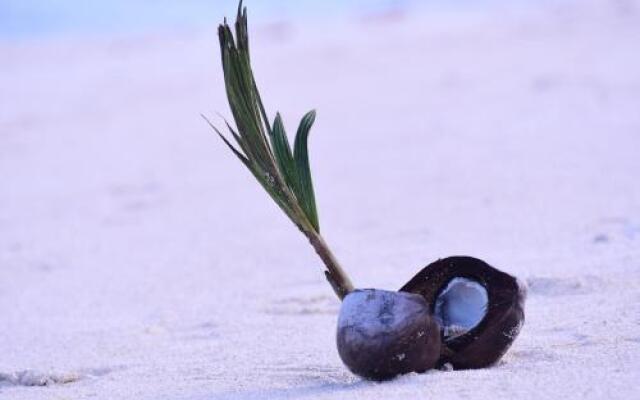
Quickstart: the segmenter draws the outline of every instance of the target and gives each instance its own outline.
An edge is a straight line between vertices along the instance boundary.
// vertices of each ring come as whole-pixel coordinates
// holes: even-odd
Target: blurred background
[[[225,16],[233,21],[238,3],[226,0],[142,1],[0,0],[0,398],[23,399],[169,399],[344,398],[347,390],[357,398],[495,398],[496,391],[508,398],[637,398],[640,288],[640,2],[633,0],[247,1],[253,67],[268,113],[281,112],[290,137],[303,114],[313,108],[319,113],[310,137],[310,153],[322,233],[358,287],[399,288],[431,260],[456,254],[474,255],[526,281],[530,287],[526,327],[503,363],[494,369],[456,374],[437,373],[409,377],[384,386],[358,381],[343,368],[335,350],[335,318],[340,305],[323,276],[320,261],[302,237],[200,117],[202,112],[220,126],[229,113],[222,78],[216,29]],[[36,389],[25,384],[44,381],[69,383]],[[33,371],[26,383],[15,373]]]
[[[209,28],[213,21],[217,21],[222,13],[229,15],[235,2],[223,0],[196,0],[174,1],[169,0],[97,1],[92,2],[68,0],[3,0],[0,4],[0,35],[6,38],[42,37],[47,35],[100,34],[115,34]],[[307,19],[342,20],[372,14],[398,14],[442,10],[465,12],[470,10],[481,11],[494,6],[517,8],[538,6],[542,3],[565,3],[572,0],[512,1],[488,0],[419,1],[415,0],[348,0],[344,1],[284,0],[278,1],[256,0],[249,3],[252,16],[261,22],[277,22]]]

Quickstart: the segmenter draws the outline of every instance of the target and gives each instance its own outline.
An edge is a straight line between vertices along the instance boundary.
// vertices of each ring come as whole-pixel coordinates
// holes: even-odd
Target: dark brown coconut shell
[[[343,301],[338,322],[337,343],[339,355],[346,366],[355,374],[371,380],[386,380],[401,374],[412,372],[423,372],[436,366],[440,355],[440,327],[431,316],[428,305],[422,296],[401,292],[396,292],[374,289],[355,290],[346,296]]]
[[[423,269],[400,290],[422,295],[430,307],[430,313],[434,312],[436,299],[452,279],[459,277],[473,280],[484,286],[488,295],[488,306],[486,314],[479,324],[463,335],[447,339],[443,336],[439,365],[450,363],[454,369],[471,369],[482,368],[493,365],[505,354],[519,333],[524,322],[524,303],[526,296],[526,290],[515,277],[503,272],[476,258],[464,256],[453,256],[436,261]]]

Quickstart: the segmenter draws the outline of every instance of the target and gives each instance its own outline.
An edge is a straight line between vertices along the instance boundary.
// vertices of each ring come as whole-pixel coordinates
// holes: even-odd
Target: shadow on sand
[[[347,393],[361,389],[365,387],[377,385],[376,383],[362,380],[356,378],[349,382],[340,382],[332,381],[318,382],[314,384],[276,388],[252,389],[243,389],[222,391],[206,396],[191,400],[227,400],[286,399],[314,398],[320,395],[325,394]]]

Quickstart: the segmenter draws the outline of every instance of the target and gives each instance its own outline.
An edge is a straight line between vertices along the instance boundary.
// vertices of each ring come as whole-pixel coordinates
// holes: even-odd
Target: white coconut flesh
[[[479,324],[483,319],[487,313],[488,301],[488,294],[486,288],[478,282],[465,278],[458,277],[451,280],[438,296],[435,303],[434,316],[443,328],[445,340],[452,339],[468,332]]]

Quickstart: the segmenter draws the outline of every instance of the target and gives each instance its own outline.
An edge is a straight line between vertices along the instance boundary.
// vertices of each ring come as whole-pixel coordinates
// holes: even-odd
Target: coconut
[[[481,260],[472,257],[455,256],[439,260],[429,265],[422,270],[403,287],[401,291],[422,295],[429,306],[430,312],[440,326],[442,347],[438,365],[450,364],[454,369],[470,369],[487,367],[496,363],[507,351],[519,333],[524,322],[524,303],[526,296],[526,289],[516,278],[493,267]]]
[[[338,322],[337,342],[339,355],[344,363],[353,373],[368,379],[377,380],[390,379],[397,375],[412,372],[423,372],[434,367],[438,361],[441,347],[439,327],[431,316],[428,305],[423,296],[402,292],[397,292],[374,289],[354,290],[344,298],[340,311]]]

